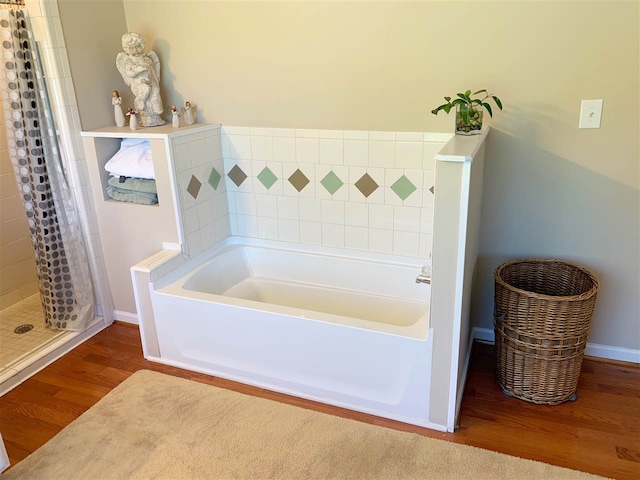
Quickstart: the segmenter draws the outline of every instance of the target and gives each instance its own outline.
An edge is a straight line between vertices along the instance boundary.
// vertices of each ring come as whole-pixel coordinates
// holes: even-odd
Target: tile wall
[[[431,253],[435,172],[435,155],[450,138],[451,134],[253,128],[247,127],[223,127],[221,141],[231,234],[235,235],[394,254],[428,259]]]
[[[177,181],[178,199],[182,229],[185,242],[184,252],[190,256],[195,256],[231,234],[228,202],[227,197],[227,185],[223,178],[224,170],[221,147],[221,129],[213,126],[211,130],[177,137],[172,140],[173,160]]]
[[[8,154],[4,129],[0,128],[0,311],[5,309],[39,292],[38,281],[35,265],[31,238],[24,206],[20,197],[12,164]],[[0,357],[0,365],[3,363]]]
[[[111,318],[113,307],[106,277],[106,272],[95,210],[93,203],[87,165],[80,133],[81,127],[77,105],[58,7],[57,0],[25,0],[35,38],[39,43],[43,65],[47,78],[47,85],[61,148],[64,165],[78,209],[82,229],[86,242],[96,301],[95,315]]]

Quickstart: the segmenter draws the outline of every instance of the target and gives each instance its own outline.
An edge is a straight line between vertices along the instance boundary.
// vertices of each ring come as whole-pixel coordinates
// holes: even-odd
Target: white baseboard
[[[613,360],[640,364],[640,350],[592,343],[587,343],[585,355]],[[494,331],[491,329],[479,327],[473,327],[473,337],[478,340],[495,343]]]
[[[113,314],[114,319],[126,323],[138,325],[139,323],[137,314],[132,313],[123,311],[115,310],[114,309]]]
[[[1,434],[0,435],[0,473],[7,469],[10,466],[10,462]]]

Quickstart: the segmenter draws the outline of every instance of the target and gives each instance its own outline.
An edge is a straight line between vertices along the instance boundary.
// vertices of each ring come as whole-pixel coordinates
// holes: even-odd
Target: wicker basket
[[[578,265],[555,259],[519,259],[504,263],[495,270],[495,302],[494,325],[497,361],[496,371],[497,379],[505,394],[538,404],[557,404],[574,399],[599,285],[594,275],[586,269]]]

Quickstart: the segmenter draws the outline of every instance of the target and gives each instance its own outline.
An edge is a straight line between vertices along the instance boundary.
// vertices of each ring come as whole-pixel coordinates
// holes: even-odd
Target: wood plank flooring
[[[0,398],[0,427],[12,464],[17,463],[38,448],[138,369],[148,369],[310,409],[426,436],[474,446],[610,477],[624,479],[640,479],[640,366],[610,363],[585,358],[578,390],[579,401],[555,406],[540,406],[503,396],[495,381],[493,373],[493,346],[475,343],[458,428],[454,434],[447,434],[288,396],[222,379],[156,364],[143,360],[138,328],[116,323],[78,347],[24,383]]]

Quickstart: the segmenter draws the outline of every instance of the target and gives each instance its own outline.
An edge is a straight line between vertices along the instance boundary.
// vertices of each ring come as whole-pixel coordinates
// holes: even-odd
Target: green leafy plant
[[[436,116],[442,109],[447,115],[455,105],[460,105],[460,114],[463,120],[466,124],[470,123],[471,119],[476,116],[478,111],[482,108],[486,109],[492,118],[492,110],[491,105],[485,100],[492,99],[501,111],[502,109],[502,103],[498,97],[492,94],[488,93],[486,89],[482,89],[472,93],[470,89],[463,93],[457,93],[457,98],[453,99],[450,97],[444,97],[447,103],[441,105],[431,111]],[[480,94],[484,94],[483,98],[471,98]]]

